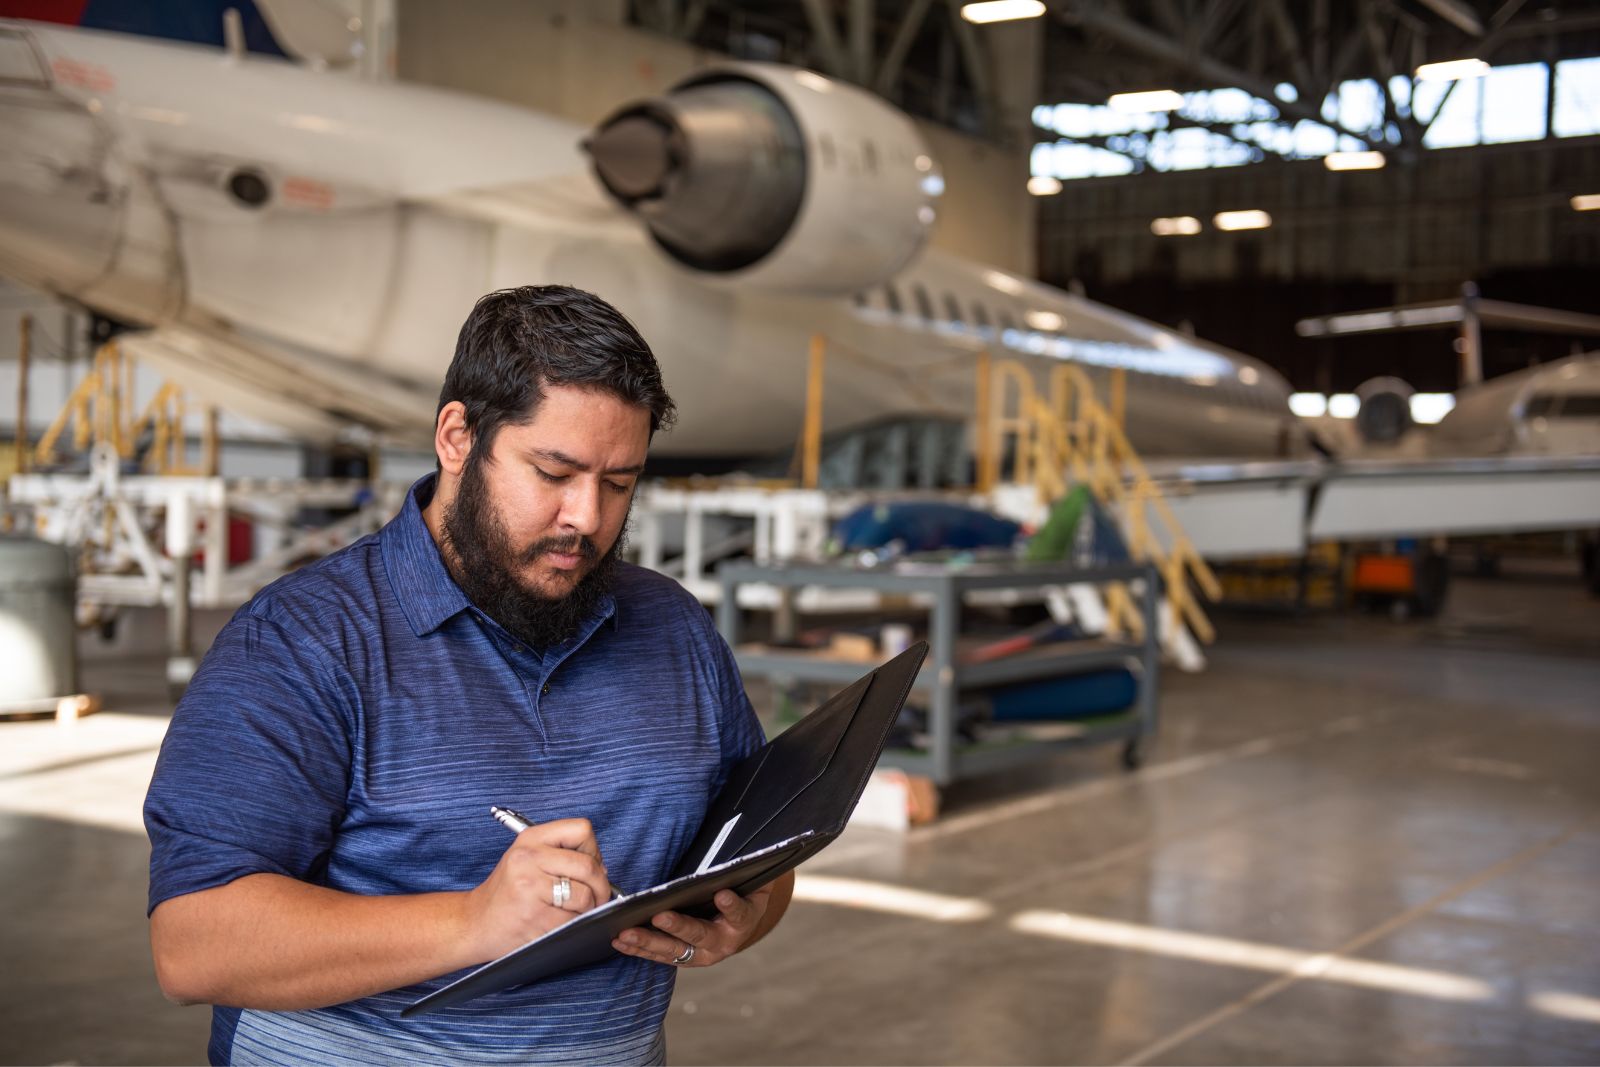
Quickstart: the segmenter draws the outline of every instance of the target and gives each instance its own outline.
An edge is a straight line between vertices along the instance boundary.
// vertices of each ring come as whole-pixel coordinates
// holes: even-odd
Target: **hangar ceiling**
[[[1319,103],[1348,79],[1405,77],[1425,63],[1475,56],[1498,65],[1600,55],[1600,3],[1595,0],[1048,0],[1044,29],[1044,63],[1036,102],[1102,102],[1115,93],[1158,87],[1185,90],[1236,87],[1278,104],[1285,120],[1325,121]],[[995,80],[1011,57],[994,49],[994,26],[976,26],[958,16],[965,0],[629,0],[627,18],[639,26],[737,57],[803,64],[868,86],[915,114],[1000,140],[1008,126],[996,113]],[[1384,108],[1403,145],[1419,144],[1428,122],[1410,114],[1405,100],[1388,98]],[[1367,129],[1342,128],[1340,132],[1378,148],[1387,147]],[[1277,90],[1292,86],[1294,99],[1283,100]]]
[[[1371,77],[1383,91],[1384,122],[1396,127],[1397,139],[1374,135],[1374,130],[1333,123],[1342,133],[1373,149],[1388,150],[1419,145],[1429,121],[1410,112],[1408,94],[1390,90],[1425,64],[1473,57],[1498,65],[1600,55],[1600,5],[1590,0],[1261,0],[1058,0],[1052,4],[1041,101],[1104,102],[1111,94],[1160,86],[1179,90],[1236,87],[1276,104],[1284,119],[1329,122],[1321,103],[1347,81]],[[1219,123],[1220,133],[1231,134],[1231,126]]]
[[[705,48],[744,59],[780,62],[810,67],[872,89],[910,113],[1001,144],[1027,136],[1019,113],[1007,121],[998,80],[1002,56],[998,56],[985,30],[959,17],[960,0],[629,0],[628,18],[642,28],[668,34]]]

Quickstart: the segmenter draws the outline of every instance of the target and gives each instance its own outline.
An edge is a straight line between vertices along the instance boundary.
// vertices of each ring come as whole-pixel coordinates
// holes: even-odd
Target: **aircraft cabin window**
[[[833,169],[835,165],[835,147],[830,134],[825,132],[820,135],[819,140],[820,155],[823,166],[828,169]]]
[[[902,308],[901,300],[897,291],[893,285],[886,285],[884,289],[885,298],[888,309],[891,313],[898,314],[901,312]]]
[[[931,323],[934,318],[934,309],[927,291],[919,282],[913,286],[912,292],[920,317],[926,322]]]
[[[952,295],[947,293],[944,297],[945,310],[948,319],[952,325],[962,325],[964,321],[956,298]]]
[[[852,298],[854,305],[859,308],[863,308],[867,307],[868,299],[866,292],[856,292]]]
[[[1565,395],[1561,409],[1560,416],[1564,418],[1593,418],[1600,417],[1600,394],[1586,394],[1570,393]]]
[[[1551,417],[1556,415],[1562,397],[1558,394],[1537,394],[1529,399],[1524,407],[1523,418]]]
[[[978,332],[983,335],[988,336],[990,332],[990,320],[983,305],[974,303],[973,308],[974,315],[973,320],[978,328]]]
[[[863,157],[866,174],[875,174],[877,170],[877,151],[875,145],[870,141],[863,141],[862,148]]]
[[[1002,340],[1004,340],[1006,334],[1014,332],[1016,328],[1014,321],[1007,312],[1000,312],[998,318]]]

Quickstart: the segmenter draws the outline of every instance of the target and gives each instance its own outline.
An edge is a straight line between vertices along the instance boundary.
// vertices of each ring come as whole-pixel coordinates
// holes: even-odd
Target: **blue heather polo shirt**
[[[265,871],[364,896],[469,890],[490,874],[511,838],[487,813],[491,804],[507,805],[537,821],[581,816],[591,820],[613,883],[632,890],[663,882],[690,841],[731,766],[764,741],[731,655],[701,606],[673,580],[641,568],[620,564],[609,598],[571,641],[543,651],[530,649],[473,606],[450,577],[421,515],[435,487],[431,474],[414,485],[400,514],[382,530],[262,590],[223,629],[173,716],[144,808],[152,849],[149,905]],[[400,1009],[455,975],[332,1007],[295,1013],[215,1007],[209,1052],[213,1063],[658,1062],[664,1058],[663,1025],[676,969],[620,954],[611,960],[410,1020],[398,1019]]]

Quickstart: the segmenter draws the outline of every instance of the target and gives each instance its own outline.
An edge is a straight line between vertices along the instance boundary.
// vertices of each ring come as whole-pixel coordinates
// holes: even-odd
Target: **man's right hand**
[[[466,895],[467,929],[475,949],[474,957],[483,961],[495,959],[611,898],[611,889],[592,826],[587,819],[563,819],[531,826],[517,835],[487,879]],[[564,877],[570,881],[570,895],[561,908],[554,905],[555,885]]]
[[[487,879],[472,891],[383,896],[353,895],[270,873],[250,874],[223,885],[164,900],[152,913],[151,931],[158,981],[169,998],[180,1003],[213,1003],[280,1012],[320,1008],[408,985],[495,959],[610,898],[610,890],[593,829],[587,820],[569,819],[534,825],[517,836]],[[563,909],[553,906],[553,887],[563,875],[571,881],[571,894]]]

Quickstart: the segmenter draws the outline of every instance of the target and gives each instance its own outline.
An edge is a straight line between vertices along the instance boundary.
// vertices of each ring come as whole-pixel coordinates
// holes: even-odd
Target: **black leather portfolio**
[[[577,967],[601,962],[616,954],[610,942],[625,929],[648,925],[653,916],[667,910],[709,918],[716,913],[713,896],[726,887],[745,895],[790,870],[825,847],[842,832],[863,791],[929,648],[921,641],[841,691],[737,765],[709,807],[702,826],[667,883],[613,899],[414,1002],[400,1013],[408,1018]]]

